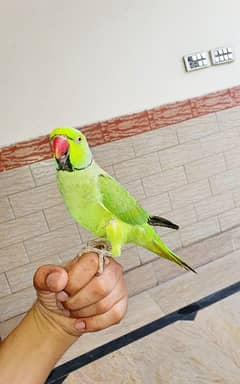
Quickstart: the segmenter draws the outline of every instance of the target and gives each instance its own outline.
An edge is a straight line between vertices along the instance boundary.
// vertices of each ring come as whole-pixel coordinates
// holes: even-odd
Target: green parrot
[[[169,227],[175,229],[179,228],[177,225],[164,218],[150,214],[145,210],[141,206],[129,193],[125,188],[99,166],[94,160],[86,138],[80,131],[74,128],[65,127],[67,128],[56,128],[51,132],[50,137],[52,147],[57,166],[57,184],[66,206],[71,215],[75,221],[99,238],[103,239],[111,245],[111,256],[120,256],[122,246],[127,243],[132,243],[145,248],[169,260],[174,262],[188,270],[195,272],[189,265],[167,247],[152,227],[157,226]],[[102,266],[98,268],[102,270]]]

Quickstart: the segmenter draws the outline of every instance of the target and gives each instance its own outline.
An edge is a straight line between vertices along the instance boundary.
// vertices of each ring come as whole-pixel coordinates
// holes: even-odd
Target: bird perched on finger
[[[91,242],[91,246],[90,250],[99,254],[99,273],[103,272],[103,261],[105,255],[120,256],[122,246],[128,243],[132,243],[145,248],[171,261],[176,263],[187,270],[196,271],[166,246],[154,229],[153,226],[168,227],[174,229],[179,229],[177,225],[162,217],[148,213],[123,186],[100,167],[94,160],[86,138],[79,130],[67,127],[65,128],[56,128],[51,132],[50,137],[53,152],[57,167],[57,184],[66,206],[72,217],[83,227],[99,238],[104,239],[99,242]]]

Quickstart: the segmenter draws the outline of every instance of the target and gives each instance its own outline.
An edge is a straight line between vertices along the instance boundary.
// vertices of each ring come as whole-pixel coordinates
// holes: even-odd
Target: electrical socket
[[[206,68],[210,66],[210,63],[208,53],[207,51],[201,51],[203,52],[198,52],[186,55],[183,58],[186,70],[188,72]]]
[[[212,64],[215,65],[219,65],[227,63],[230,63],[234,61],[234,53],[232,48],[228,47],[223,47],[219,48],[216,48],[212,49],[209,51],[211,59]]]

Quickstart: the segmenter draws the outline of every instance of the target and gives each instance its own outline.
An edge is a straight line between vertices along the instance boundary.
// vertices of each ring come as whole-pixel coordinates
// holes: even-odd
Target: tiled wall
[[[240,231],[238,227],[240,220],[240,107],[235,107],[157,129],[157,119],[155,129],[133,136],[95,146],[93,150],[95,158],[110,174],[115,176],[152,214],[160,214],[178,223],[182,228],[178,231],[160,229],[159,232],[168,245],[179,252],[192,265],[196,267],[240,247]],[[52,160],[45,160],[0,173],[0,321],[4,321],[20,314],[28,309],[34,298],[34,291],[32,287],[32,276],[37,267],[45,263],[58,263],[74,256],[91,235],[74,223],[65,208],[56,186],[55,177],[55,167]],[[131,295],[163,282],[179,273],[184,273],[180,268],[142,249],[127,247],[119,260],[124,266]],[[114,130],[108,130],[108,135],[114,135]]]

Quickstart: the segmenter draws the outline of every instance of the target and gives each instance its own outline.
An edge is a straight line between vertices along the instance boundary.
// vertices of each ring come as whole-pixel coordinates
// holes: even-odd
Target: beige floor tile
[[[114,326],[97,333],[90,334],[86,334],[75,343],[65,354],[57,364],[58,365],[62,364],[62,363],[91,350],[121,336],[150,322],[157,319],[162,316],[162,313],[158,306],[152,299],[146,291],[129,299],[128,311],[125,317],[120,324]]]
[[[144,291],[145,290],[149,289],[150,287],[154,287],[157,283],[156,277],[154,271],[153,265],[154,264],[150,263],[138,267],[138,268],[128,271],[125,275],[126,280],[128,288],[129,296],[132,296]]]
[[[154,288],[148,291],[151,296],[159,305],[162,310],[166,313],[173,311],[203,297],[227,286],[239,280],[240,278],[240,251],[237,251],[229,255],[223,257],[199,268],[198,269],[198,274],[196,275],[191,272],[188,272],[176,278]]]
[[[240,352],[239,348],[240,336],[240,315],[238,302],[239,298],[235,295],[200,312],[194,322],[178,322],[150,335],[82,368],[71,375],[64,383],[69,384],[76,384],[81,377],[83,384],[112,384],[113,382],[121,384],[208,384],[212,383],[235,384],[239,381],[239,367]]]
[[[4,272],[12,268],[14,268],[27,263],[29,260],[24,247],[22,243],[18,243],[8,247],[0,249],[0,272]]]

